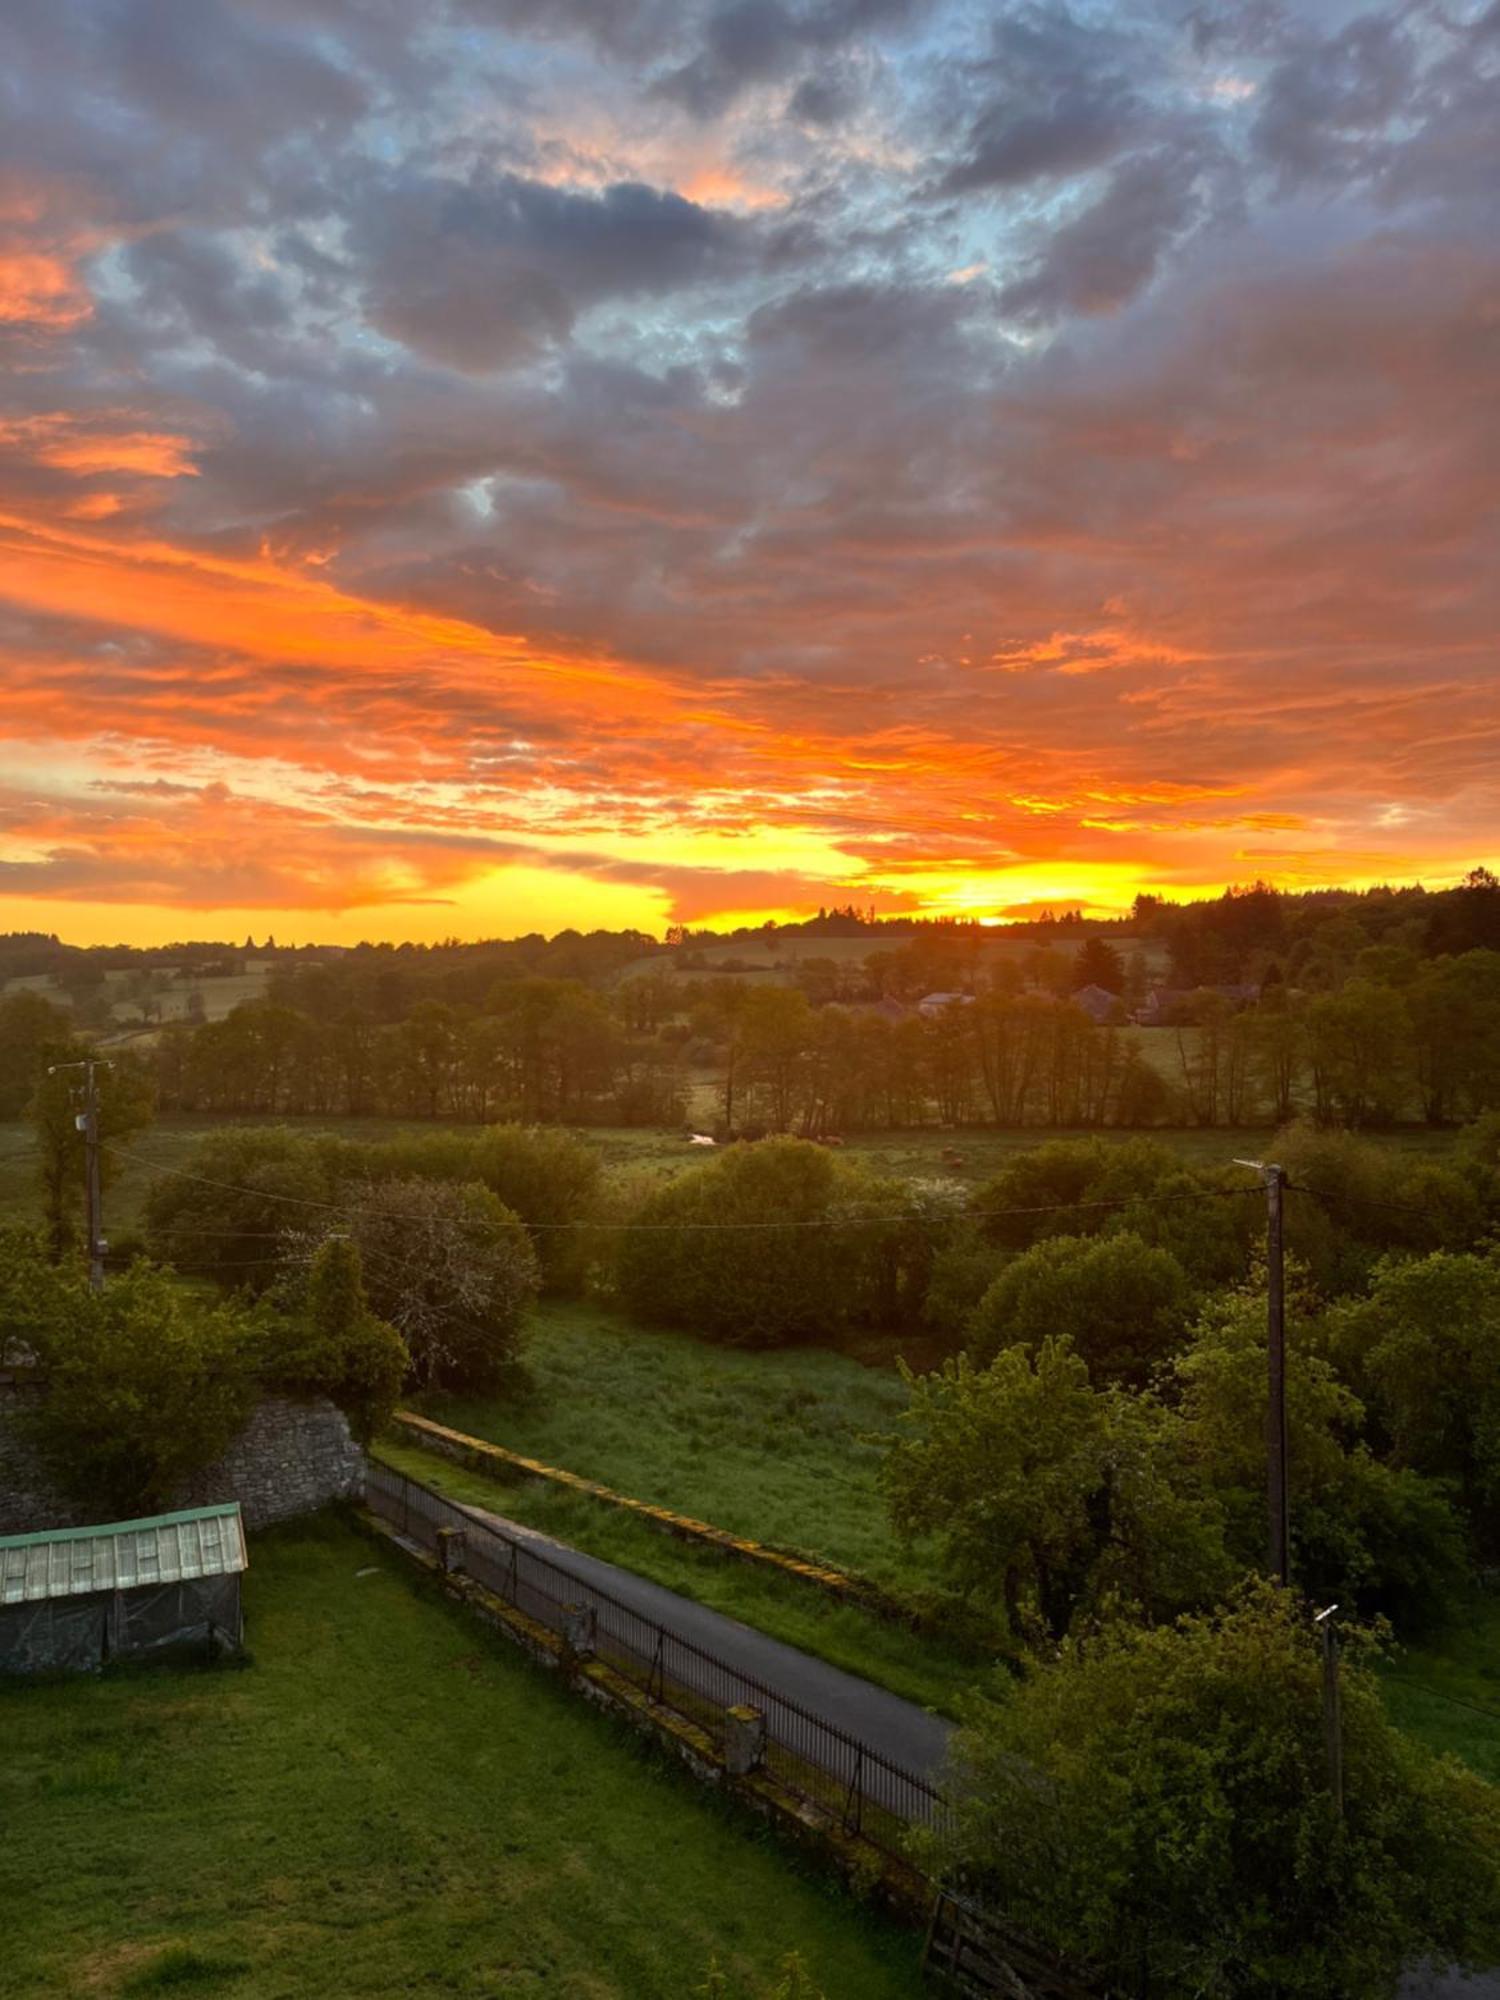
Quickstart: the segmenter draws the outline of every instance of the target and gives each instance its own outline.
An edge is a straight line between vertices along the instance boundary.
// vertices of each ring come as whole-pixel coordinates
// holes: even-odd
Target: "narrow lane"
[[[625,1569],[586,1554],[518,1522],[476,1506],[466,1506],[464,1511],[529,1546],[583,1583],[605,1590],[634,1610],[716,1655],[868,1745],[916,1776],[933,1779],[944,1759],[953,1723],[875,1685]]]

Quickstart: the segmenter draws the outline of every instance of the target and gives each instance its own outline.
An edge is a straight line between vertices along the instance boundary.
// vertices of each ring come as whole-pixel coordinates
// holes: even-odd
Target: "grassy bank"
[[[1451,1630],[1421,1647],[1403,1648],[1382,1675],[1388,1709],[1398,1725],[1436,1751],[1453,1753],[1490,1781],[1500,1783],[1500,1599],[1479,1599]]]
[[[758,1354],[713,1346],[680,1334],[647,1330],[588,1305],[546,1304],[534,1315],[523,1350],[531,1391],[520,1399],[431,1398],[422,1407],[444,1423],[747,1537],[813,1555],[901,1590],[925,1589],[930,1578],[922,1554],[903,1550],[891,1532],[875,1478],[882,1451],[874,1438],[895,1429],[907,1395],[898,1375],[826,1351],[794,1349]]]
[[[555,1995],[574,2000],[683,2000],[717,1955],[735,1995],[762,1991],[785,1954],[796,1949],[830,2000],[895,2000],[915,1987],[916,1939],[867,1915],[715,1802],[457,1611],[423,1593],[393,1559],[335,1520],[257,1539],[246,1586],[252,1665],[241,1671],[151,1673],[0,1690],[7,1754],[0,1766],[0,1902],[7,1911],[3,1985],[6,1996],[126,1996],[167,1990],[234,2000],[319,2000],[330,1994]]]
[[[959,1694],[986,1676],[990,1663],[849,1604],[840,1604],[809,1585],[676,1540],[633,1517],[587,1497],[525,1481],[499,1483],[411,1444],[387,1440],[376,1448],[380,1457],[451,1498],[490,1509],[651,1580],[931,1709],[952,1714]]]

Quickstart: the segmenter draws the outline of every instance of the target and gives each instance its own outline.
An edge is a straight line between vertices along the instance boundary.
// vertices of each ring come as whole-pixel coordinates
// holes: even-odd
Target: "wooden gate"
[[[964,1898],[940,1890],[934,1904],[924,1948],[923,1971],[937,1993],[955,1996],[955,2000],[1102,2000],[1098,1990],[1055,1962],[1000,1918]]]

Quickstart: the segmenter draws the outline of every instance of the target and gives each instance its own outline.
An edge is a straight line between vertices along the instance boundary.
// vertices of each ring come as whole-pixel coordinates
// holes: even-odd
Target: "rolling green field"
[[[766,1994],[783,1959],[795,1949],[829,2000],[897,2000],[916,1988],[917,1937],[869,1915],[614,1724],[598,1716],[335,1517],[255,1539],[245,1588],[252,1663],[242,1671],[156,1670],[1,1690],[0,1905],[6,1911],[1,1984],[8,2000],[119,2000],[166,1991],[225,2000],[317,2000],[427,1994],[605,2000],[688,2000],[717,1957],[733,2000]]]
[[[756,1353],[709,1345],[682,1334],[647,1330],[586,1305],[547,1303],[532,1318],[523,1353],[531,1391],[519,1400],[430,1397],[420,1407],[444,1423],[604,1483],[628,1495],[695,1516],[741,1535],[825,1559],[897,1589],[922,1590],[929,1580],[922,1556],[901,1550],[888,1524],[875,1479],[882,1451],[875,1438],[892,1432],[907,1401],[904,1385],[893,1371],[870,1368],[831,1352],[809,1349]]]
[[[796,967],[810,960],[831,960],[843,965],[861,965],[868,957],[908,948],[922,936],[881,934],[838,936],[775,931],[750,937],[687,945],[680,956],[695,961],[689,966],[678,965],[676,954],[649,954],[623,967],[616,978],[664,977],[681,981],[709,978],[727,973],[757,982],[792,983]],[[1113,932],[1086,924],[1051,941],[1055,948],[1071,955],[1091,936],[1102,936],[1127,959],[1140,958],[1152,979],[1165,976],[1170,961],[1166,950],[1159,942],[1117,937]],[[1024,962],[1044,940],[993,930],[979,940],[978,953],[982,966]]]
[[[154,1003],[161,1021],[188,1018],[189,1002],[195,993],[201,1001],[203,1018],[217,1021],[245,1002],[261,998],[266,993],[274,966],[272,959],[245,959],[241,972],[212,977],[194,973],[163,970],[153,984]],[[141,974],[118,968],[104,974],[104,989],[117,1021],[138,1019],[137,995]],[[0,996],[19,991],[34,991],[63,1009],[71,1009],[71,999],[63,986],[50,974],[22,975],[0,983]]]

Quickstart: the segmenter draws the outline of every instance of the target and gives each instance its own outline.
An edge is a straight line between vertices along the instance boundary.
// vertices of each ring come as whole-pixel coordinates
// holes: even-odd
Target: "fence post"
[[[748,1705],[736,1705],[726,1709],[724,1719],[724,1759],[726,1772],[732,1776],[745,1776],[759,1768],[764,1761],[767,1738],[766,1720],[763,1711]]]
[[[519,1591],[518,1580],[518,1564],[519,1546],[516,1541],[510,1540],[510,1600],[513,1605],[518,1604]]]
[[[449,1574],[462,1572],[465,1566],[465,1538],[464,1529],[444,1526],[437,1529],[436,1534],[440,1564],[443,1571]]]
[[[403,1535],[409,1537],[410,1527],[410,1480],[408,1476],[402,1473],[403,1524]]]
[[[563,1657],[571,1664],[580,1664],[592,1658],[596,1651],[596,1609],[590,1602],[574,1602],[563,1606]]]
[[[864,1748],[861,1744],[856,1747],[856,1758],[845,1805],[843,1820],[844,1831],[856,1834],[860,1833],[862,1821],[862,1786],[864,1755]]]
[[[657,1626],[655,1651],[650,1671],[648,1675],[646,1691],[648,1700],[660,1701],[664,1693],[664,1670],[663,1653],[665,1634],[664,1628]]]

